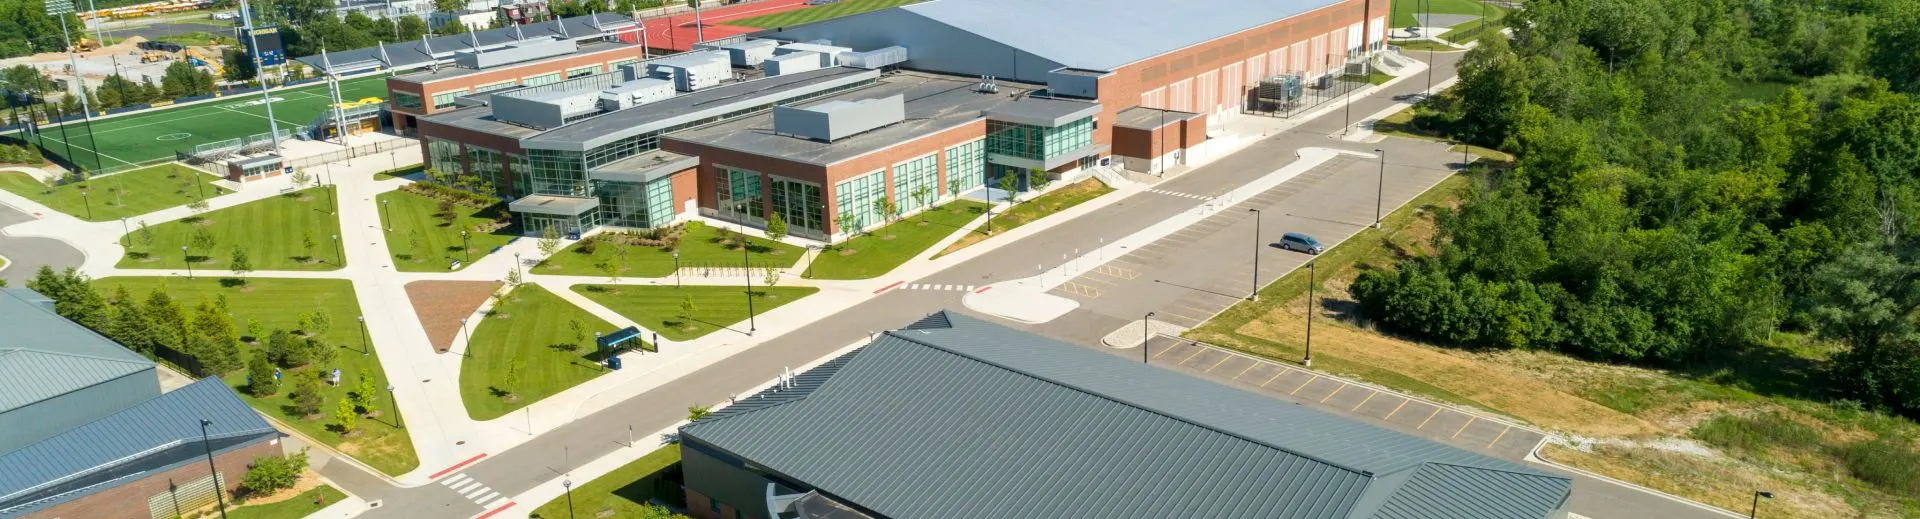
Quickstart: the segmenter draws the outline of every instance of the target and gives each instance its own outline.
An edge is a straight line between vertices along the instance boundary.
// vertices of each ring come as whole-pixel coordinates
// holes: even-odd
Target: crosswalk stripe
[[[477,489],[464,494],[464,497],[471,499],[491,491],[491,488],[483,485]]]
[[[480,498],[473,500],[477,503],[484,503],[497,497],[499,494],[498,492],[494,492],[486,495]]]
[[[441,484],[449,486],[466,481],[470,477],[462,473],[441,481]]]
[[[453,490],[458,493],[464,494],[468,491],[476,487],[482,486],[480,482],[476,480],[470,480],[454,487]]]
[[[510,499],[506,497],[502,497],[484,506],[484,508],[491,509],[503,504]]]

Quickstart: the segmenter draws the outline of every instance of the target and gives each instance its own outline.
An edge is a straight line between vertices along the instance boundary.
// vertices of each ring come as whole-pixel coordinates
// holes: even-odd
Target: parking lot
[[[1521,461],[1545,438],[1543,433],[1505,418],[1458,408],[1283,363],[1258,358],[1162,334],[1150,341],[1148,354],[1153,364],[1177,368],[1207,378],[1227,382],[1270,396],[1373,423],[1502,459]]]

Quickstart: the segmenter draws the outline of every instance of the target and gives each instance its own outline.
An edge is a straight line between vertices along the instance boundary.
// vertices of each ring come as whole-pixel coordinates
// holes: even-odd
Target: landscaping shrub
[[[440,201],[445,201],[475,209],[485,209],[501,203],[499,198],[458,189],[428,182],[414,182],[403,185],[401,190]]]
[[[40,164],[45,162],[37,147],[30,146],[0,145],[0,163],[11,164]]]
[[[1777,413],[1767,413],[1750,416],[1720,415],[1699,424],[1690,432],[1693,437],[1702,441],[1725,449],[1758,452],[1770,446],[1780,447],[1784,449],[1804,449],[1821,445],[1822,434],[1812,427],[1790,419]]]
[[[243,477],[242,487],[248,495],[268,495],[294,486],[308,465],[308,457],[305,451],[285,456],[262,456],[254,459],[250,468]]]
[[[1857,442],[1840,449],[1840,456],[1845,462],[1849,472],[1858,478],[1893,492],[1908,495],[1920,495],[1920,460],[1920,450],[1916,450],[1910,441],[1896,438],[1881,437],[1879,439]]]

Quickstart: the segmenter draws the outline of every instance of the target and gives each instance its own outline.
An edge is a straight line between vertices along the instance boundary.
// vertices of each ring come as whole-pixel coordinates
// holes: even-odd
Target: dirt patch
[[[405,288],[421,323],[436,351],[443,353],[449,350],[460,331],[460,319],[470,317],[502,284],[494,281],[417,281],[407,284]]]
[[[1654,432],[1658,428],[1642,420],[1559,390],[1540,380],[1512,372],[1500,366],[1479,362],[1458,353],[1399,340],[1337,324],[1330,317],[1315,326],[1315,352],[1394,372],[1445,390],[1547,428],[1587,435],[1612,436],[1642,435]],[[1304,341],[1305,298],[1279,308],[1236,329],[1236,333],[1278,342],[1298,344]]]

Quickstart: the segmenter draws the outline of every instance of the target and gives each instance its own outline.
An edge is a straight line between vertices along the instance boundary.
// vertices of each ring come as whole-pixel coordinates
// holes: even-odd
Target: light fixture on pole
[[[1148,352],[1150,322],[1151,318],[1157,313],[1150,311],[1143,316],[1143,331],[1142,354],[1143,364],[1150,364]]]
[[[389,232],[393,231],[393,222],[390,211],[390,200],[382,200],[382,207],[385,218],[386,230]]]
[[[567,498],[569,515],[570,519],[574,517],[573,504],[571,497],[571,483],[570,479],[563,480],[563,485]]]
[[[363,356],[371,355],[369,347],[370,342],[365,323],[365,315],[357,316],[357,319],[362,334]]]
[[[213,479],[215,488],[215,494],[221,518],[226,519],[224,499],[225,488],[216,466],[210,444],[210,439],[207,428],[213,423],[209,420],[201,419],[200,423],[203,435],[203,448],[209,467],[210,475]]]
[[[1381,228],[1382,222],[1383,201],[1384,187],[1384,171],[1386,155],[1385,151],[1381,149],[1374,149],[1379,159],[1379,175],[1377,183],[1376,214],[1376,218],[1373,227],[1377,229]]]
[[[390,383],[386,388],[389,395],[390,405],[394,412],[394,418],[397,429],[404,430],[404,424],[402,415],[398,409],[397,402],[394,396],[395,387]]]
[[[330,236],[336,249],[336,258],[337,264],[343,266],[344,264],[343,250],[340,243],[338,233]]]
[[[676,281],[676,288],[682,288],[682,283],[680,269],[680,253],[676,250],[671,254],[674,260],[675,266],[674,272]]]
[[[1749,519],[1755,519],[1757,516],[1757,508],[1760,501],[1763,498],[1770,500],[1775,496],[1770,491],[1762,491],[1756,490],[1754,493],[1752,508],[1750,510]]]
[[[1259,254],[1263,246],[1261,242],[1261,232],[1260,230],[1262,213],[1260,209],[1250,208],[1248,211],[1255,214],[1255,221],[1256,225],[1255,234],[1255,246],[1253,250],[1253,262],[1252,285],[1250,293],[1247,299],[1250,301],[1258,301],[1258,290],[1260,289],[1259,276]]]
[[[191,280],[194,276],[191,259],[188,255],[188,246],[182,245],[180,249],[183,255],[183,261],[186,265],[188,272],[188,276]]]
[[[1310,261],[1307,265],[1309,268],[1309,289],[1308,294],[1306,330],[1305,351],[1303,362],[1303,367],[1311,367],[1312,358],[1311,355],[1311,341],[1312,319],[1314,311],[1315,299],[1314,290],[1316,270],[1316,262]]]

